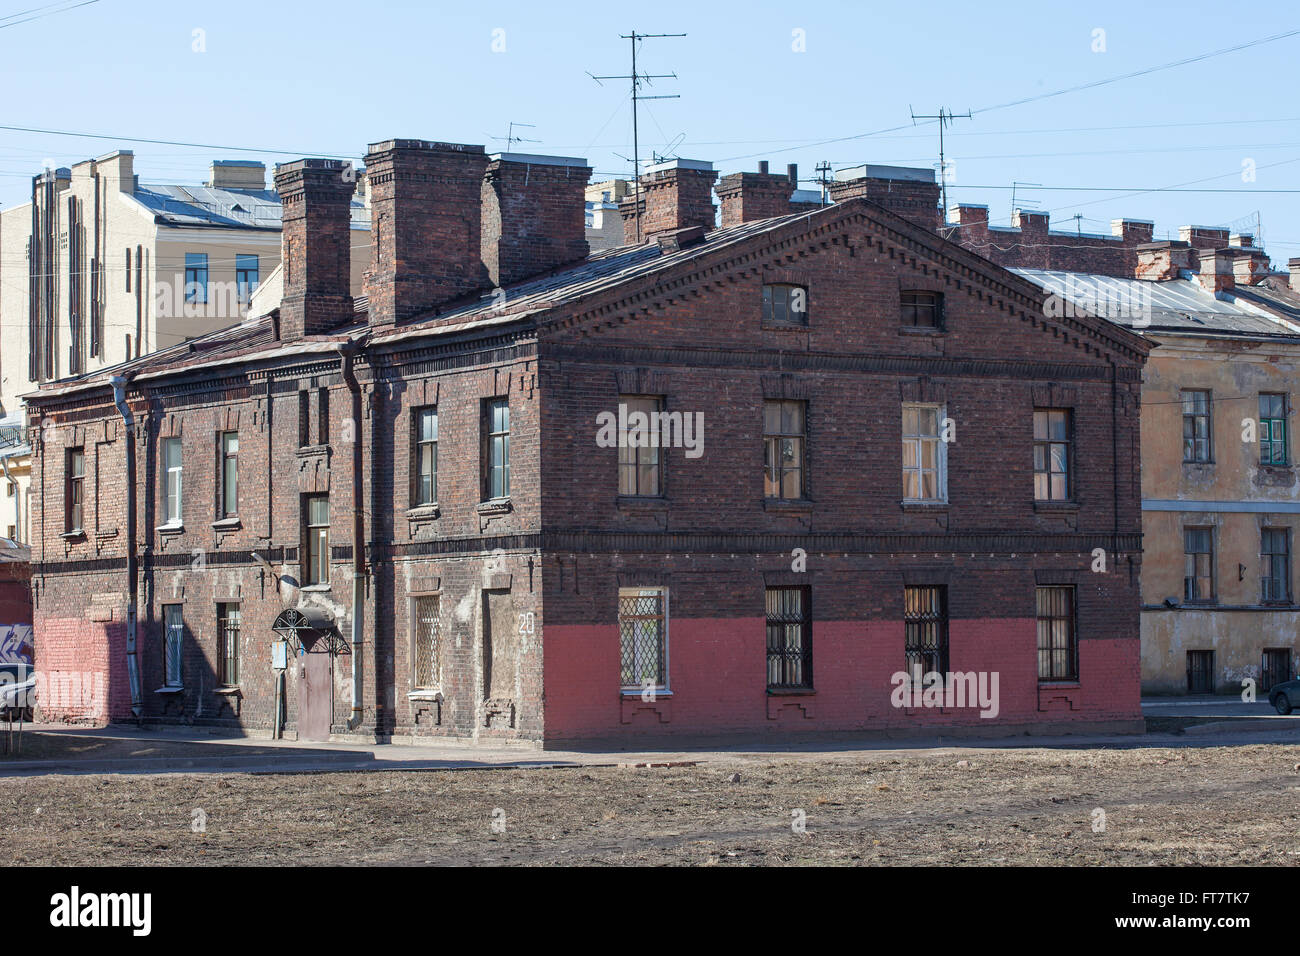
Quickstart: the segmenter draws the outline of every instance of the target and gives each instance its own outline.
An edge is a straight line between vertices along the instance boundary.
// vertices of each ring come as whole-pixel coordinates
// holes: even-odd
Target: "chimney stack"
[[[1249,242],[1244,247],[1234,246],[1230,247],[1234,284],[1238,286],[1251,286],[1269,273],[1270,261],[1267,254],[1261,249],[1254,248]]]
[[[365,161],[371,210],[371,263],[364,280],[371,325],[386,326],[422,314],[487,285],[481,250],[481,210],[483,179],[487,161],[482,145],[465,145],[405,139],[394,139],[370,145]]]
[[[962,203],[956,206],[952,218],[954,224],[960,225],[960,229],[956,234],[961,242],[980,241],[987,239],[988,233],[989,210],[987,205]]]
[[[1229,248],[1202,248],[1195,251],[1199,258],[1200,268],[1198,279],[1203,288],[1213,293],[1217,293],[1232,289],[1234,284],[1233,254]]]
[[[830,185],[831,200],[838,203],[853,198],[864,198],[881,206],[930,230],[937,230],[942,224],[939,210],[940,188],[935,179],[934,170],[903,167],[864,165],[841,170],[835,174],[835,182]]]
[[[257,161],[227,160],[215,160],[211,162],[208,186],[212,188],[251,191],[261,191],[266,189],[265,175],[266,168],[264,163]]]
[[[789,167],[786,175],[768,173],[768,161],[761,161],[758,173],[740,172],[722,177],[718,182],[717,193],[721,203],[721,225],[725,228],[747,222],[789,214],[791,210],[791,198],[796,187],[796,179],[791,177],[792,171],[797,177],[797,167]]]
[[[500,288],[585,258],[590,250],[585,234],[585,190],[592,171],[585,159],[504,153],[490,156],[481,190],[482,256],[489,282]]]
[[[1193,250],[1222,248],[1229,244],[1229,230],[1225,228],[1187,225],[1179,227],[1180,240],[1188,243]]]
[[[1134,246],[1152,243],[1154,234],[1154,222],[1145,220],[1139,220],[1118,218],[1111,220],[1111,232],[1113,236],[1122,239],[1125,245],[1130,245]]]
[[[1022,233],[1045,237],[1049,230],[1049,213],[1044,211],[1015,209],[1012,226],[1020,229]]]
[[[1156,281],[1174,279],[1179,277],[1180,270],[1187,268],[1190,248],[1189,243],[1182,241],[1168,240],[1141,244],[1136,247],[1137,262],[1135,278]]]
[[[706,231],[715,228],[715,210],[712,200],[712,189],[717,173],[710,162],[685,159],[674,159],[647,168],[640,178],[638,194],[620,204],[620,213],[624,222],[625,243],[636,243],[636,203],[642,203],[640,230],[642,239],[664,232],[702,225]]]
[[[280,307],[280,340],[295,341],[306,335],[326,333],[353,320],[353,303],[350,294],[350,204],[354,186],[343,160],[305,159],[275,167],[275,184],[282,204],[282,257],[283,295]]]
[[[1289,281],[1290,289],[1300,294],[1300,258],[1292,258],[1288,260]]]

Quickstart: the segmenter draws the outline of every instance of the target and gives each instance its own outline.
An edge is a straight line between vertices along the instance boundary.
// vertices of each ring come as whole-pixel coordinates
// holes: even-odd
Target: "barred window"
[[[1289,529],[1264,528],[1261,532],[1261,549],[1262,563],[1261,578],[1263,602],[1290,602],[1289,545]]]
[[[641,690],[647,687],[667,689],[667,591],[663,588],[628,588],[619,590],[619,619],[622,687],[626,690]]]
[[[164,683],[169,688],[182,686],[182,659],[184,626],[182,604],[163,605],[164,619],[163,663]]]
[[[764,402],[765,482],[765,497],[797,501],[805,496],[805,442],[806,402],[770,400]]]
[[[1181,394],[1183,418],[1183,453],[1185,462],[1209,462],[1211,458],[1211,443],[1210,410],[1211,392],[1203,390],[1183,390]]]
[[[904,404],[903,409],[902,446],[902,466],[904,499],[908,501],[941,502],[947,499],[945,446],[940,437],[940,422],[943,416],[941,407],[936,405]]]
[[[902,291],[901,296],[901,322],[903,326],[908,327],[938,329],[942,327],[942,295],[936,292],[922,291]]]
[[[948,667],[948,642],[946,588],[939,586],[911,586],[904,589],[905,654],[908,674],[914,675],[919,671],[921,675],[933,672],[946,674]]]
[[[627,441],[619,445],[619,494],[630,496],[658,496],[662,494],[661,485],[662,459],[659,446],[670,436],[659,434],[659,414],[664,406],[661,398],[646,396],[619,396],[619,404],[625,407],[625,414],[629,425]],[[646,416],[647,429],[643,430],[632,427],[642,415]]]
[[[437,595],[417,597],[414,602],[413,626],[414,638],[414,653],[413,684],[416,689],[430,689],[439,687],[440,600]]]
[[[1075,589],[1071,586],[1046,586],[1036,588],[1038,679],[1045,681],[1076,680],[1078,676],[1077,661],[1077,639],[1075,613]]]
[[[802,326],[808,324],[807,288],[798,285],[783,283],[763,285],[763,319],[765,323]]]
[[[1286,465],[1288,461],[1287,440],[1287,396],[1279,393],[1261,393],[1259,397],[1259,438],[1261,453],[1261,465]]]
[[[219,603],[217,607],[218,625],[218,683],[223,686],[234,686],[239,684],[240,664],[240,657],[239,653],[241,612],[239,603]]]
[[[766,589],[766,619],[768,687],[772,689],[789,688],[812,688],[812,652],[810,606],[810,588],[806,586],[772,587]]]
[[[413,479],[414,483],[413,493],[414,503],[418,506],[434,505],[437,501],[437,483],[438,415],[436,407],[420,408],[415,412],[414,459]]]
[[[1067,409],[1034,409],[1034,481],[1035,501],[1069,501],[1072,494],[1070,475],[1072,463],[1071,412]]]
[[[1184,530],[1185,548],[1185,568],[1184,597],[1187,602],[1213,603],[1215,592],[1214,555],[1213,546],[1213,528],[1188,528]]]

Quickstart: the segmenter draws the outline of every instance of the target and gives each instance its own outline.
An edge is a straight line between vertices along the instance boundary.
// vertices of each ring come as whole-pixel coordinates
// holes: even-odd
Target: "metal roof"
[[[1197,281],[1186,278],[1159,281],[1132,279],[1086,273],[1014,268],[1010,270],[1080,308],[1136,331],[1156,331],[1254,336],[1262,335],[1291,337],[1300,334],[1300,327],[1268,312],[1267,307],[1252,300],[1254,295],[1222,293],[1217,296],[1203,288]]]
[[[131,196],[151,211],[161,221],[176,226],[214,226],[271,229],[279,230],[281,223],[281,207],[278,193],[273,190],[241,190],[172,184],[146,184],[138,187]],[[354,198],[351,205],[352,228],[368,228],[370,219],[369,211],[361,200]]]

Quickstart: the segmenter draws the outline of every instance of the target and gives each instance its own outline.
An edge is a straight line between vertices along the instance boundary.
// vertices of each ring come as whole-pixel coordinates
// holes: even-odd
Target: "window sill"
[[[908,326],[900,326],[898,331],[900,335],[939,336],[946,334],[947,329],[940,327]]]
[[[214,688],[214,693],[221,696],[242,697],[242,690],[240,686],[236,685],[223,685]]]
[[[314,457],[328,455],[332,447],[328,444],[319,444],[317,445],[300,446],[297,450],[298,457]]]
[[[764,510],[768,511],[790,513],[811,513],[814,509],[814,501],[807,499],[796,499],[770,498],[764,497],[763,502]]]
[[[492,499],[481,502],[476,506],[476,510],[479,515],[498,515],[510,513],[513,509],[510,497]]]
[[[666,498],[653,496],[618,495],[616,499],[616,507],[621,510],[664,510],[668,508],[668,502]]]
[[[901,509],[905,512],[925,513],[946,512],[949,508],[949,503],[946,501],[930,501],[904,500],[900,503]]]
[[[435,502],[427,505],[421,505],[410,508],[405,512],[405,517],[410,521],[416,522],[425,521],[430,521],[438,519],[441,513],[439,504]]]
[[[646,689],[623,688],[620,693],[623,698],[640,698],[646,691]],[[655,699],[667,698],[671,698],[673,695],[672,691],[654,687],[653,692]]]
[[[74,540],[83,540],[86,536],[84,529],[76,528],[65,532],[59,535],[60,538],[71,541]]]
[[[1079,688],[1081,685],[1079,678],[1071,679],[1039,680],[1038,685],[1040,689],[1067,688]]]
[[[182,693],[184,689],[182,686],[169,686],[171,685],[158,688],[154,691],[155,694],[164,695],[173,695]]]
[[[1075,512],[1079,512],[1079,504],[1074,501],[1045,501],[1035,500],[1034,505],[1035,512],[1046,513],[1054,513]]]
[[[332,589],[332,584],[312,584],[301,587],[299,590],[308,593],[329,593]]]
[[[411,701],[435,701],[440,702],[444,700],[444,695],[440,690],[422,689],[418,689],[412,691],[407,694],[407,699]]]
[[[761,329],[767,331],[801,332],[805,333],[809,332],[810,328],[808,324],[785,323],[781,323],[766,321],[761,322]]]
[[[814,688],[778,688],[768,687],[766,692],[770,696],[813,696],[817,693]]]
[[[185,531],[184,524],[179,523],[170,523],[159,526],[155,529],[158,534],[163,535],[179,535]]]
[[[242,526],[239,517],[230,517],[211,522],[212,530],[223,531],[239,530]]]
[[[1202,461],[1185,460],[1181,463],[1185,466],[1203,468],[1212,467],[1215,463],[1214,459]]]

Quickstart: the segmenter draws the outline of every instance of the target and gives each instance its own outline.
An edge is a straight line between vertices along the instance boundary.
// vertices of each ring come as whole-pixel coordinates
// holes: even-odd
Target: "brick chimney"
[[[1229,246],[1231,256],[1234,284],[1240,286],[1252,286],[1270,272],[1270,261],[1268,255],[1261,249],[1255,248],[1248,243],[1245,247]]]
[[[792,166],[786,175],[768,173],[767,162],[761,162],[759,172],[739,172],[722,177],[718,182],[717,193],[721,203],[721,226],[725,228],[746,222],[785,215],[791,213],[791,198],[797,186],[797,168]]]
[[[506,153],[490,155],[481,191],[482,258],[490,282],[499,287],[515,283],[587,257],[589,248],[585,233],[585,190],[592,171],[584,159]]]
[[[350,203],[354,189],[345,161],[324,159],[305,159],[275,167],[275,183],[282,205],[282,254],[283,295],[280,307],[279,339],[292,342],[308,335],[325,333],[353,320],[353,303],[350,293]]]
[[[371,207],[371,265],[364,278],[371,325],[384,326],[434,310],[439,306],[487,286],[488,281],[482,261],[481,228],[482,181],[488,160],[481,146],[398,139],[371,144],[364,162]]]
[[[1233,253],[1229,248],[1203,248],[1195,251],[1199,258],[1200,268],[1198,279],[1203,288],[1213,293],[1229,290],[1234,287]]]
[[[1049,222],[1050,214],[1042,211],[1016,209],[1012,221],[1012,226],[1021,230],[1022,236],[1029,235],[1046,237],[1049,230]]]
[[[1189,243],[1182,241],[1167,240],[1141,244],[1136,247],[1137,262],[1135,278],[1159,281],[1179,278],[1180,270],[1188,268]]]
[[[1194,250],[1223,248],[1229,244],[1229,230],[1225,228],[1187,225],[1179,227],[1180,240],[1189,244]]]
[[[962,227],[955,234],[962,243],[973,241],[979,242],[987,239],[988,235],[989,210],[987,205],[975,204],[958,204],[955,208],[952,215],[953,223]]]
[[[933,170],[904,167],[863,165],[842,170],[835,174],[835,182],[829,186],[832,201],[839,202],[854,198],[864,198],[929,229],[936,230],[942,225],[939,209],[940,189]]]
[[[675,159],[647,168],[639,180],[640,195],[621,201],[620,214],[624,221],[624,243],[636,243],[636,217],[637,203],[642,203],[640,230],[642,239],[664,232],[699,226],[711,231],[715,224],[715,208],[712,201],[712,189],[717,173],[709,162],[685,159]]]
[[[1111,220],[1111,231],[1112,235],[1122,240],[1125,245],[1135,246],[1152,243],[1154,234],[1154,225],[1153,221],[1117,218]]]
[[[1293,291],[1300,292],[1300,258],[1292,258],[1288,260],[1289,282],[1290,287]]]

